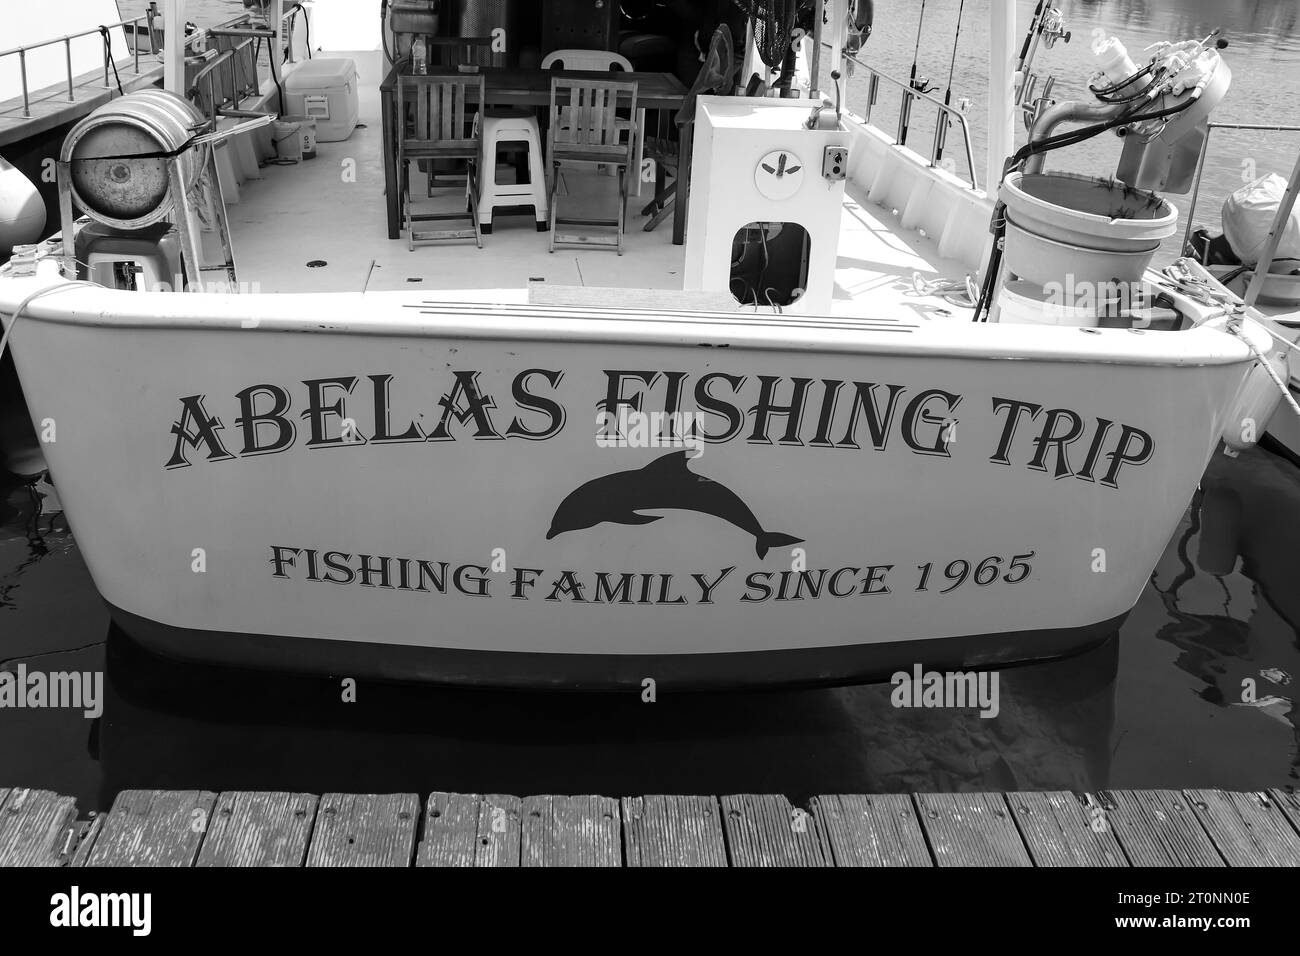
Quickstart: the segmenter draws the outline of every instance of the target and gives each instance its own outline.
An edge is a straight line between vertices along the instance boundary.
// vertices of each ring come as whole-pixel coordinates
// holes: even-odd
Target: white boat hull
[[[1181,333],[819,319],[420,303],[413,295],[178,295],[77,288],[35,299],[13,332],[16,363],[37,431],[58,429],[44,450],[94,582],[130,635],[173,656],[343,673],[510,685],[584,686],[829,682],[881,677],[917,662],[933,666],[989,666],[1057,656],[1103,641],[1134,604],[1193,492],[1251,356],[1234,338],[1208,327]],[[665,446],[608,447],[597,440],[597,412],[612,389],[647,412],[690,412],[706,437],[697,454]],[[51,279],[0,280],[0,312]],[[786,406],[803,387],[802,415],[756,419],[767,386],[770,406]],[[875,423],[860,403],[850,425],[855,395],[876,401]]]

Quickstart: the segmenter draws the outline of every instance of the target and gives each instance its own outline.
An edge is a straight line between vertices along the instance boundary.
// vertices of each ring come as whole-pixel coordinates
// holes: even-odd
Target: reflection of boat
[[[1141,69],[1111,44],[1096,102],[1044,108],[995,201],[937,164],[938,140],[924,158],[827,100],[699,95],[691,138],[677,148],[689,209],[684,253],[664,230],[629,234],[625,257],[592,249],[552,256],[531,225],[413,255],[384,236],[378,177],[410,208],[427,192],[386,155],[385,122],[413,168],[438,162],[437,125],[378,108],[379,53],[351,54],[365,83],[353,132],[348,63],[287,64],[256,105],[142,94],[88,119],[63,144],[63,241],[24,250],[0,277],[0,294],[33,417],[63,423],[49,460],[95,581],[126,632],[181,657],[470,683],[577,687],[826,682],[885,675],[914,661],[965,668],[1055,657],[1101,642],[1130,609],[1192,491],[1265,335],[1253,322],[1193,296],[1205,280],[1189,269],[1168,277],[1143,270],[1173,210],[1145,184],[1190,173],[1180,139],[1198,132],[1230,76],[1211,39],[1158,49]],[[322,160],[271,169],[227,210],[219,168],[220,141],[282,88],[350,138],[321,142]],[[551,136],[605,150],[575,153],[614,169],[553,172],[549,200],[581,218],[625,199],[637,111],[578,99],[552,111]],[[450,105],[508,89],[515,105],[530,103],[529,70],[464,63],[452,71],[407,76],[400,60],[390,77],[399,105],[451,89]],[[1128,129],[1120,183],[1043,172],[1044,152],[1123,125]],[[1010,150],[1011,79],[992,69],[994,164]],[[767,36],[739,73],[786,72],[786,40]],[[908,103],[934,105],[964,132],[961,111],[907,86]],[[995,27],[994,62],[1009,61],[1013,25]],[[983,270],[976,309],[952,291]],[[709,70],[727,62],[722,31],[714,33]],[[611,81],[575,72],[566,81],[596,91]],[[457,186],[442,214],[465,215],[465,193]],[[1006,236],[985,262],[989,220]],[[1096,294],[1124,274],[1123,302]],[[74,204],[96,222],[73,223]],[[597,277],[607,288],[568,288]]]
[[[338,681],[162,661],[112,631],[108,636],[103,717],[97,735],[100,798],[86,801],[106,807],[121,789],[189,788],[199,781],[208,789],[339,792],[359,785],[376,792],[462,791],[525,794],[553,791],[629,794],[666,790],[677,792],[906,793],[921,790],[984,791],[1022,789],[1094,792],[1109,785],[1118,640],[1071,658],[1011,669],[1001,675],[1002,710],[995,721],[951,709],[897,710],[890,705],[890,685],[814,690],[770,690],[740,695],[688,695],[661,711],[645,707],[636,695],[553,696],[376,683],[363,687],[364,707],[338,707]]]
[[[1168,552],[1178,559],[1171,578],[1162,585],[1160,570],[1153,578],[1153,588],[1160,597],[1171,620],[1160,627],[1156,636],[1181,650],[1175,664],[1202,683],[1197,692],[1202,699],[1221,707],[1249,708],[1292,729],[1300,743],[1300,713],[1295,706],[1294,675],[1300,674],[1300,602],[1293,583],[1296,504],[1300,503],[1300,482],[1291,464],[1254,449],[1237,460],[1217,455],[1210,463],[1186,521]],[[1274,779],[1268,765],[1260,767],[1261,780]],[[1293,751],[1292,774],[1300,766]]]

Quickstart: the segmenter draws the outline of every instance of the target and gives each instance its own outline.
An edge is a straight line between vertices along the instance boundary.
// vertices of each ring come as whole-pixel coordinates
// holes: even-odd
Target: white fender
[[[1257,359],[1245,376],[1226,417],[1222,437],[1225,444],[1232,452],[1240,452],[1256,444],[1282,400],[1281,391]],[[1288,355],[1286,348],[1275,341],[1260,324],[1247,319],[1242,324],[1242,332],[1266,359],[1283,384],[1289,382]]]
[[[36,243],[43,237],[46,218],[46,208],[37,188],[22,172],[0,157],[0,256],[8,256],[15,245]]]

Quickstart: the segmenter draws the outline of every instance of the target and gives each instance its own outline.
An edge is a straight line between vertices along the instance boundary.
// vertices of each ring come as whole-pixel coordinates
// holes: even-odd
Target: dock
[[[44,790],[0,787],[0,866],[149,866],[432,867],[603,866],[828,867],[889,866],[1229,867],[1300,866],[1300,796],[1285,791],[1155,790],[864,795],[818,795],[799,807],[782,795],[516,796],[445,793],[384,795],[132,790],[119,792],[109,812],[80,817],[75,799]]]

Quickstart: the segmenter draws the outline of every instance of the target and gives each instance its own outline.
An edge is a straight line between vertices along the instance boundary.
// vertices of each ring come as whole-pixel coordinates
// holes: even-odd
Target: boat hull
[[[13,335],[17,364],[37,430],[58,428],[45,453],[88,568],[123,629],[150,648],[185,659],[455,683],[573,687],[827,683],[881,677],[916,664],[966,669],[1056,657],[1100,643],[1132,607],[1192,494],[1250,358],[1245,348],[1218,331],[1138,335],[1049,328],[931,327],[891,321],[814,320],[431,303],[400,295],[180,295],[72,289],[34,301]]]

